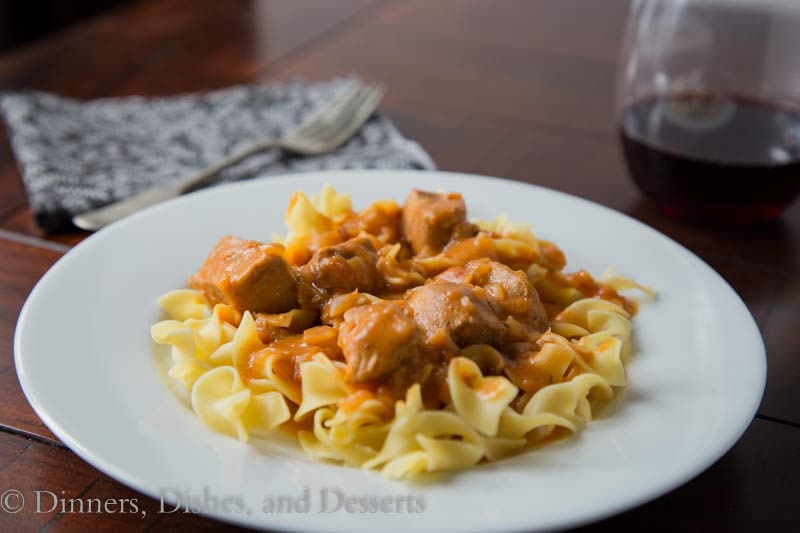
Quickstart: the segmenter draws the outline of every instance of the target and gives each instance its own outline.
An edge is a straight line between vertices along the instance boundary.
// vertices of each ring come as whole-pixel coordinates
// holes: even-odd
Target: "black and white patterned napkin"
[[[47,233],[71,228],[71,216],[124,198],[151,187],[171,183],[206,167],[260,139],[277,137],[301,123],[306,117],[352,83],[354,79],[338,79],[314,84],[296,82],[284,84],[242,86],[206,93],[160,98],[133,97],[78,101],[40,92],[7,93],[0,97],[0,109],[4,115],[36,222]],[[403,137],[389,119],[377,113],[349,142],[332,153],[310,157],[293,156],[277,150],[254,156],[220,174],[218,182],[226,182],[271,174],[328,169],[398,168],[434,169],[434,162],[418,144]]]

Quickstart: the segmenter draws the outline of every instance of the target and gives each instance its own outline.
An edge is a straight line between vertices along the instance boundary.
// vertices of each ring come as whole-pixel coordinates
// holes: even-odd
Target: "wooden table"
[[[747,304],[765,337],[769,361],[768,385],[757,416],[739,443],[718,463],[689,483],[658,500],[591,527],[598,530],[670,529],[787,531],[798,514],[796,482],[800,477],[800,343],[795,336],[800,330],[800,202],[789,209],[778,223],[755,230],[704,229],[666,219],[643,201],[626,175],[613,127],[612,102],[616,63],[627,6],[626,0],[504,0],[394,1],[360,0],[282,2],[278,1],[150,0],[130,4],[0,57],[0,87],[48,90],[79,98],[140,94],[157,95],[212,89],[243,82],[297,79],[319,80],[351,73],[386,84],[390,89],[382,108],[403,132],[426,147],[441,168],[513,178],[572,193],[620,210],[658,229],[698,254],[729,281]],[[67,450],[33,413],[19,389],[12,361],[12,335],[20,306],[37,280],[63,253],[86,236],[82,233],[45,237],[34,228],[18,171],[7,141],[0,146],[0,490],[51,490],[67,497],[138,498],[148,516],[6,513],[0,511],[0,531],[51,528],[55,530],[217,528],[219,523],[192,515],[156,513],[157,504],[105,476]]]

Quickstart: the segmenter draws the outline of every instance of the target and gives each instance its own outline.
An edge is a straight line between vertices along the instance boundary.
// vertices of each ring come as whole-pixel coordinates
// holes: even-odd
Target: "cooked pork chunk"
[[[410,361],[416,357],[418,349],[418,333],[416,324],[406,313],[400,303],[389,301],[382,301],[349,309],[344,315],[344,320],[340,328],[338,341],[347,363],[347,379],[353,383],[359,383],[376,380],[389,374],[406,362]]]
[[[283,249],[280,245],[266,244],[254,241],[241,239],[231,236],[224,236],[218,242],[197,273],[189,279],[189,285],[196,290],[203,291],[212,304],[223,303],[230,305],[240,311],[248,310],[254,312],[276,313],[285,312],[297,305],[297,289],[295,279],[289,266],[282,257]]]
[[[410,290],[407,294],[407,299],[418,327],[423,334],[423,342],[431,349],[452,349],[456,347],[463,347],[473,344],[497,344],[501,342],[505,333],[505,326],[494,312],[486,299],[473,287],[467,284],[450,282],[445,280],[438,280]]]
[[[487,300],[496,314],[503,319],[511,316],[527,324],[535,326],[543,326],[547,320],[545,311],[541,303],[537,292],[532,286],[524,272],[512,269],[504,264],[488,259],[477,259],[460,266],[453,267],[441,273],[437,278],[456,283],[466,283],[484,289]]]
[[[433,255],[441,251],[444,246],[454,237],[459,238],[475,235],[475,227],[466,221],[466,208],[462,195],[455,193],[433,193],[413,189],[406,199],[402,214],[402,225],[403,235],[415,254],[426,255]]]
[[[375,247],[371,239],[366,237],[357,237],[340,244],[325,247],[318,250],[307,264],[301,267],[298,272],[302,282],[301,291],[301,299],[305,305],[318,306],[331,296],[357,290],[365,292],[373,292],[381,287],[382,279],[377,267],[378,258]]]

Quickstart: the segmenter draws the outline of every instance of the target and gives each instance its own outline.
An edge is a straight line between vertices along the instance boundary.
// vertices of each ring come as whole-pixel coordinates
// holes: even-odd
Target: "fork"
[[[356,133],[376,109],[384,93],[383,87],[375,85],[364,85],[355,82],[350,88],[341,92],[328,104],[313,114],[299,126],[276,139],[263,139],[199,172],[167,186],[150,189],[123,200],[74,216],[71,221],[82,230],[94,231],[147,207],[192,191],[207,185],[221,171],[251,156],[273,148],[304,155],[319,155],[339,147]]]

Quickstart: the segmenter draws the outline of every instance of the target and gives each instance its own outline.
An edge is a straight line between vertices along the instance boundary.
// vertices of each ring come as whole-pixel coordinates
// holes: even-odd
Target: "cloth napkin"
[[[158,98],[129,97],[79,101],[41,92],[6,93],[0,96],[0,109],[5,119],[35,219],[43,231],[52,232],[70,229],[72,216],[124,198],[149,188],[168,184],[199,171],[260,139],[278,137],[299,124],[309,115],[355,81],[352,77],[313,84],[296,82],[282,84],[239,86],[207,93]],[[433,169],[435,165],[427,153],[416,143],[402,136],[389,119],[376,112],[355,137],[334,152],[318,156],[302,157],[275,150],[254,156],[221,173],[217,182],[227,182],[273,174],[328,169]]]

